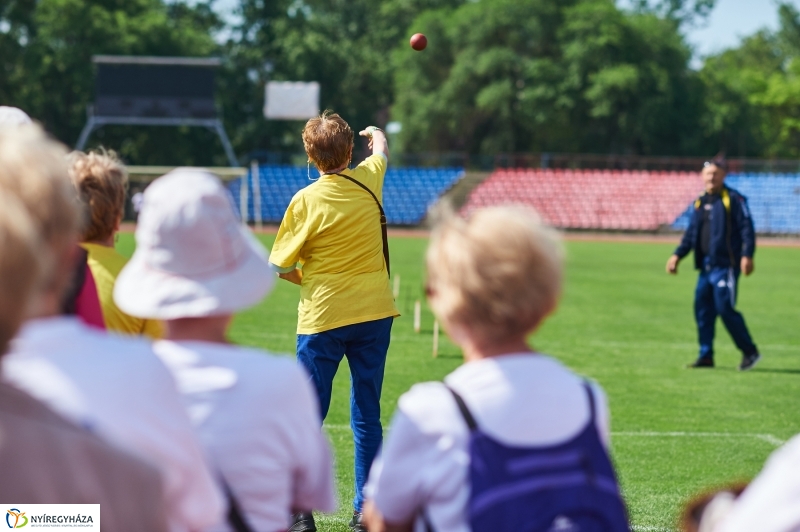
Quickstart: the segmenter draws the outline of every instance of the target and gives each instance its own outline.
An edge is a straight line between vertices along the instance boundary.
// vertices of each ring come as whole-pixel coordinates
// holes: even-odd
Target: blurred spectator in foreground
[[[117,276],[128,261],[114,247],[116,236],[123,218],[128,177],[126,169],[113,152],[88,153],[74,152],[69,157],[71,179],[87,209],[88,218],[81,239],[81,247],[88,252],[88,263],[98,288],[98,293],[106,328],[111,331],[134,335],[145,335],[153,339],[160,338],[163,334],[162,324],[158,321],[133,317],[121,311],[113,301],[113,291]]]
[[[136,233],[136,252],[119,277],[114,295],[121,308],[132,315],[165,320],[167,337],[153,345],[156,352],[172,371],[200,437],[229,498],[229,522],[238,530],[279,531],[290,527],[290,513],[335,510],[332,462],[329,448],[320,428],[320,413],[308,376],[294,360],[232,345],[225,335],[234,313],[259,303],[273,287],[274,277],[262,247],[238,221],[226,189],[217,178],[199,169],[180,169],[159,178],[145,191],[143,207]]]
[[[0,126],[18,126],[32,124],[32,121],[27,113],[16,107],[0,106]]]
[[[111,531],[166,531],[166,515],[162,492],[161,478],[156,469],[112,447],[95,436],[66,420],[26,393],[0,381],[0,469],[4,481],[0,485],[0,497],[3,501],[30,504],[101,504],[101,529]],[[37,283],[46,272],[47,258],[36,228],[25,209],[15,195],[3,190],[0,194],[0,355],[4,354],[22,322]],[[0,180],[5,180],[7,158],[20,145],[0,132]],[[30,146],[29,154],[50,147],[39,139],[38,146]],[[61,220],[68,226],[77,220],[67,217]]]
[[[79,250],[73,262],[73,276],[62,298],[61,309],[62,314],[76,315],[88,324],[101,329],[105,327],[95,282],[87,263],[87,253],[83,250]],[[0,127],[15,127],[33,124],[30,118],[23,110],[12,107],[0,106]]]
[[[800,435],[798,435],[772,454],[759,474],[747,487],[721,490],[714,494],[696,500],[691,503],[684,514],[682,525],[684,532],[800,532]]]
[[[557,235],[543,225],[534,211],[523,207],[495,207],[477,211],[467,220],[452,216],[433,232],[427,253],[428,299],[435,314],[455,343],[463,349],[465,363],[439,383],[419,383],[401,397],[380,457],[373,464],[368,484],[365,516],[369,532],[425,530],[456,532],[509,532],[523,530],[601,530],[607,532],[628,532],[629,524],[609,454],[609,412],[602,388],[579,377],[557,361],[530,348],[526,339],[555,309],[560,298],[563,275],[563,252]]]
[[[71,277],[78,233],[78,206],[69,180],[65,149],[45,136],[37,126],[11,128],[0,128],[0,195],[14,195],[22,201],[42,239],[40,252],[47,267],[34,293],[28,321],[22,327],[2,365],[4,380],[34,396],[68,419],[156,466],[162,476],[170,529],[175,532],[206,529],[220,519],[224,503],[207,468],[203,454],[185,412],[171,375],[153,353],[149,342],[116,336],[87,327],[74,317],[60,315],[60,302]]]

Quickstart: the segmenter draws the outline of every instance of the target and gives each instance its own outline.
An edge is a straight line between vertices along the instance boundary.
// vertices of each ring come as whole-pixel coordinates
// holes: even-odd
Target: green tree
[[[739,47],[725,51],[707,59],[700,73],[705,89],[706,111],[703,118],[705,134],[730,155],[765,157],[800,157],[800,68],[800,14],[790,4],[783,4],[779,7],[780,29],[776,32],[763,30],[745,39]]]
[[[266,121],[261,111],[264,85],[268,80],[318,81],[321,85],[321,108],[333,108],[356,128],[372,124],[385,125],[394,97],[390,51],[408,41],[407,29],[417,14],[431,8],[460,4],[464,0],[390,0],[379,2],[367,0],[242,0],[239,14],[242,22],[227,45],[229,64],[226,71],[224,91],[226,104],[225,115],[235,132],[233,141],[241,153],[255,150],[278,151],[301,151],[300,132],[302,123]]]
[[[673,21],[650,14],[627,13],[619,10],[611,0],[484,0],[454,8],[423,13],[414,23],[429,36],[429,50],[421,54],[402,48],[395,55],[395,104],[392,116],[403,123],[402,146],[409,151],[463,150],[473,153],[571,151],[659,154],[691,153],[699,136],[696,119],[701,101],[696,93],[700,83],[687,67],[690,54]]]
[[[684,23],[695,24],[706,19],[716,4],[716,0],[631,0],[630,3],[637,11],[644,13],[651,13],[674,20],[679,23]]]
[[[86,107],[93,99],[93,67],[90,56],[97,54],[180,56],[209,56],[219,51],[211,33],[221,25],[209,4],[200,3],[192,8],[182,2],[166,4],[159,0],[38,0],[40,1],[4,2],[0,8],[0,33],[0,96],[4,104],[21,107],[69,146],[74,143],[86,118]],[[140,163],[212,163],[209,153],[219,152],[222,160],[222,150],[211,132],[165,128],[136,128],[108,126],[93,136],[93,144],[101,143],[117,149],[130,161]]]

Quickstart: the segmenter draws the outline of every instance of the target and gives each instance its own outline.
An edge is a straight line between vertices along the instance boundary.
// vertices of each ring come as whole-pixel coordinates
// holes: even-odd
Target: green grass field
[[[755,274],[741,282],[739,305],[764,358],[752,372],[742,373],[735,370],[740,358],[721,323],[717,323],[716,370],[688,370],[683,367],[697,356],[691,298],[696,276],[687,260],[677,278],[664,274],[664,263],[674,246],[661,244],[592,242],[569,242],[566,293],[557,312],[531,340],[536,349],[561,360],[573,370],[598,381],[608,393],[612,417],[613,453],[635,530],[673,530],[677,513],[686,498],[702,489],[735,480],[752,478],[775,447],[800,430],[800,305],[800,248],[759,248]],[[461,363],[460,350],[444,339],[437,359],[431,357],[433,317],[427,309],[423,312],[423,332],[415,335],[412,324],[413,301],[421,296],[425,239],[392,238],[392,270],[402,278],[399,305],[403,315],[394,325],[382,403],[384,424],[387,428],[399,395],[416,382],[441,379]],[[288,354],[294,353],[298,288],[282,281],[270,296],[257,307],[238,315],[231,336],[235,342]],[[340,505],[339,514],[321,518],[321,530],[346,532],[353,493],[352,442],[349,430],[349,383],[346,363],[337,375],[331,411],[325,423],[335,451]],[[133,246],[131,235],[121,235],[119,249],[129,254]],[[269,247],[273,237],[264,235],[261,240]]]

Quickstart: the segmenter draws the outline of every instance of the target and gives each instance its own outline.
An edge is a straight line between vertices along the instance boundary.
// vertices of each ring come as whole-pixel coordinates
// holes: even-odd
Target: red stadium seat
[[[697,174],[684,172],[659,172],[616,170],[530,169],[498,169],[485,181],[472,191],[462,212],[467,213],[480,206],[524,203],[534,207],[549,224],[561,228],[594,229],[654,230],[665,224],[670,224],[680,215],[702,187]]]

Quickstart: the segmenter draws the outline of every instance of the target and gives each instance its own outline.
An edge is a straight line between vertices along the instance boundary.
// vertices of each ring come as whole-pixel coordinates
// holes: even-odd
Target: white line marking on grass
[[[673,529],[661,527],[641,525],[633,525],[631,529],[634,532],[672,532]]]
[[[697,432],[675,431],[662,432],[652,431],[622,431],[620,432],[612,432],[612,436],[633,437],[686,437],[737,438],[756,438],[771,444],[777,447],[786,442],[770,434],[748,433],[710,432]]]
[[[668,348],[666,349],[696,350],[697,346],[695,343],[685,342],[678,342],[655,340],[603,340],[597,339],[595,340],[588,340],[588,344],[605,347],[624,347],[642,349],[657,348],[661,349]],[[771,351],[787,351],[798,352],[798,346],[791,344],[760,344],[760,351],[767,353]]]
[[[771,434],[750,433],[710,432],[672,431],[618,431],[611,433],[612,437],[652,437],[656,438],[663,437],[713,438],[753,438],[761,440],[777,447],[782,445],[786,442]],[[339,431],[342,430],[348,431],[352,429],[349,425],[341,424],[323,424],[324,429]]]
[[[786,442],[770,434],[756,434],[755,437],[762,440],[767,442],[777,447],[782,445]]]

